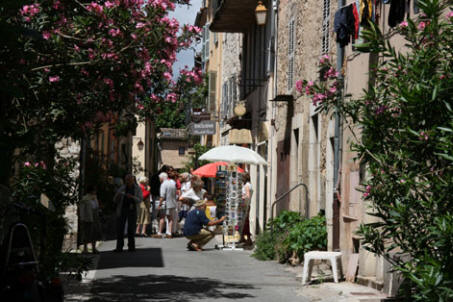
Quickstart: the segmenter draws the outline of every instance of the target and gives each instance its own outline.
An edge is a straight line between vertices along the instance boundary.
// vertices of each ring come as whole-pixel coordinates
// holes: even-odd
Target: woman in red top
[[[148,178],[146,177],[140,177],[139,181],[139,185],[142,191],[143,197],[143,199],[141,203],[140,202],[139,214],[137,222],[136,235],[140,235],[144,237],[148,236],[146,232],[147,227],[150,222],[150,189],[148,185]],[[141,234],[140,231],[140,227],[141,229]]]

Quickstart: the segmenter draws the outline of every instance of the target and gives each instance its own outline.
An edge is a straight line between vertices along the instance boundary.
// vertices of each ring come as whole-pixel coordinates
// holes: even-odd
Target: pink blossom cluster
[[[330,58],[327,54],[324,54],[321,58],[319,62],[320,64],[324,64],[329,62]]]
[[[404,21],[400,23],[399,26],[402,30],[403,29],[407,28],[409,24],[408,23],[407,21]]]
[[[175,5],[172,1],[168,0],[152,0],[148,3],[157,8],[160,8],[165,11],[169,10],[173,10],[175,9]]]
[[[188,25],[184,25],[184,28],[183,28],[185,31],[194,33],[199,34],[201,32],[201,28],[197,27],[198,26]]]
[[[54,83],[54,82],[58,82],[60,81],[60,77],[57,75],[55,76],[49,76],[49,82]]]
[[[339,76],[339,72],[338,72],[334,69],[336,68],[330,67],[326,73],[324,75],[324,79],[328,79],[331,78],[329,79],[337,78]]]
[[[33,167],[37,168],[40,167],[44,169],[47,169],[47,167],[44,161],[40,161],[35,163],[34,164],[28,161],[24,163],[24,166],[27,167]]]
[[[180,75],[183,76],[185,82],[190,83],[194,83],[198,85],[202,83],[203,81],[202,73],[201,69],[197,68],[195,68],[191,70],[184,69],[180,70]]]
[[[421,140],[425,140],[426,142],[429,138],[428,133],[424,131],[421,131],[420,134],[420,135],[419,139]]]
[[[39,3],[34,3],[36,4],[24,5],[20,10],[20,12],[22,16],[23,16],[25,21],[30,22],[32,17],[33,17],[41,11],[41,8]]]
[[[366,198],[370,195],[372,187],[369,185],[366,186],[366,191],[364,192],[363,197]]]
[[[92,1],[94,2],[89,3],[86,7],[87,10],[93,12],[98,13],[96,14],[101,14],[103,13],[103,9],[104,7],[96,2]]]
[[[453,17],[453,11],[449,11],[446,16],[447,19],[452,19]]]
[[[172,103],[176,103],[178,99],[178,95],[176,93],[172,92],[173,93],[168,93],[166,97],[166,101],[168,101]]]

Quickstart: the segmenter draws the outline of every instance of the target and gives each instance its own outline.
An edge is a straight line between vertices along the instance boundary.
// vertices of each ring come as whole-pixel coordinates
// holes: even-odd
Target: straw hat
[[[193,205],[196,207],[200,207],[206,204],[206,200],[205,200],[201,199],[203,200],[199,200]]]

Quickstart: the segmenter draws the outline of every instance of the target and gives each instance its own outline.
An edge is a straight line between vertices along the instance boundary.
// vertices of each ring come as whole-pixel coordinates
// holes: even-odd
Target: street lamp
[[[138,149],[141,151],[143,150],[144,146],[144,144],[141,138],[140,138],[139,142],[137,144]]]
[[[256,20],[257,20],[257,24],[261,26],[266,24],[267,8],[264,6],[262,1],[258,1],[258,4],[255,10]]]

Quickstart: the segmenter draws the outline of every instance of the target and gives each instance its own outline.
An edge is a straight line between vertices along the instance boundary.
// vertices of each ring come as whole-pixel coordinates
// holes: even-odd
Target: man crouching
[[[202,247],[210,241],[215,235],[214,233],[202,227],[205,226],[211,226],[215,225],[220,224],[225,220],[225,216],[224,216],[217,220],[210,221],[207,217],[205,213],[206,207],[206,200],[199,200],[194,205],[195,209],[191,210],[187,215],[184,226],[184,236],[190,240],[187,246],[188,250],[198,251],[202,251]]]

